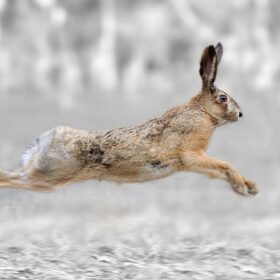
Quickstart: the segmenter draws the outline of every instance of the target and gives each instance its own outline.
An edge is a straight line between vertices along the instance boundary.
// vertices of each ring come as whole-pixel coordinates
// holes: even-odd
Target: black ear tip
[[[208,47],[208,51],[210,55],[210,56],[214,56],[216,54],[215,49],[213,45],[211,45]]]
[[[223,45],[219,42],[218,42],[215,48],[216,49],[223,49]]]

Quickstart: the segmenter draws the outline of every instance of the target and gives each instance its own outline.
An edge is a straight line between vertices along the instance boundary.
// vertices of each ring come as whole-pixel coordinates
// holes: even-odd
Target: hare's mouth
[[[238,113],[234,113],[236,112],[229,114],[227,118],[229,120],[227,121],[234,122],[235,122],[239,120],[239,116]]]

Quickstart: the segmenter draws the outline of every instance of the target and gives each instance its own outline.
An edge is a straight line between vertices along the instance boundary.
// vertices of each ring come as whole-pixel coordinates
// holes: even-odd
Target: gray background
[[[244,198],[233,193],[227,183],[190,173],[181,173],[168,178],[143,184],[118,185],[111,183],[92,181],[72,185],[53,193],[35,193],[1,188],[0,203],[0,279],[239,279],[280,279],[280,208],[279,169],[280,151],[279,147],[280,71],[280,2],[263,0],[255,1],[220,1],[174,0],[170,1],[88,0],[36,0],[30,1],[0,0],[0,166],[4,169],[11,169],[18,163],[22,149],[41,133],[59,124],[88,129],[110,128],[136,124],[162,113],[173,105],[185,102],[201,88],[198,70],[200,56],[204,47],[219,41],[224,44],[224,56],[221,63],[216,84],[235,98],[241,106],[244,116],[238,123],[219,128],[214,135],[208,153],[213,156],[230,161],[241,173],[257,182],[261,192],[254,198]]]

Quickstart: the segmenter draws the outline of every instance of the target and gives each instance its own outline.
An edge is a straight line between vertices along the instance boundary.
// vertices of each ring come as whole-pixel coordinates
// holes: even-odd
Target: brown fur
[[[95,131],[89,132],[64,126],[60,126],[44,133],[30,145],[23,154],[20,167],[13,172],[0,171],[0,186],[6,186],[37,191],[47,191],[56,189],[63,185],[83,180],[94,179],[121,182],[141,182],[161,178],[178,171],[192,171],[201,173],[213,178],[220,178],[228,181],[236,192],[244,195],[257,193],[257,189],[253,182],[243,177],[227,162],[208,157],[205,153],[212,135],[216,127],[229,122],[235,121],[239,118],[240,112],[238,104],[224,92],[217,89],[214,85],[218,64],[221,59],[223,49],[220,43],[216,47],[210,46],[204,50],[200,65],[200,73],[203,83],[202,90],[186,104],[172,108],[163,115],[131,128],[121,128],[104,131]],[[228,100],[221,102],[225,95]]]

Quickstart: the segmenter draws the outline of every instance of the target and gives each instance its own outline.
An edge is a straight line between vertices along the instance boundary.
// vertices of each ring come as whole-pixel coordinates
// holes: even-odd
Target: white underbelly
[[[142,172],[139,173],[139,181],[146,181],[158,179],[168,176],[175,172],[175,171],[173,167],[169,165],[167,166],[153,167],[149,165],[148,165],[144,167]]]

